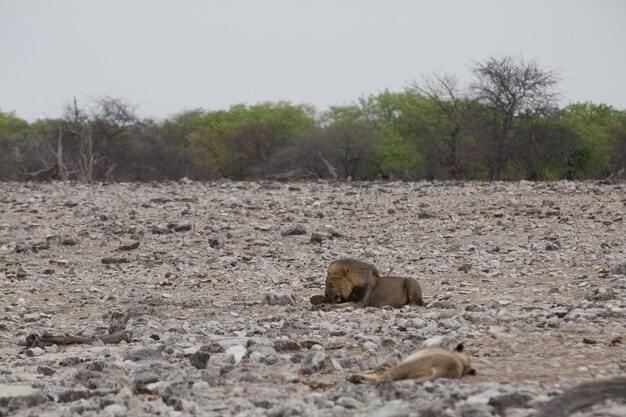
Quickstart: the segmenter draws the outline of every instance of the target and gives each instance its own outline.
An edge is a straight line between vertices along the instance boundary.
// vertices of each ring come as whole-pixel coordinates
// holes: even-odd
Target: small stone
[[[78,244],[78,240],[74,238],[70,237],[63,237],[61,241],[61,244],[67,246],[74,246]]]
[[[118,248],[119,251],[127,251],[136,249],[140,246],[140,242],[138,241],[130,241],[126,242],[122,242]]]
[[[561,248],[560,247],[558,243],[559,242],[553,242],[546,244],[545,249],[545,250],[550,251],[555,251]]]
[[[37,367],[37,373],[41,374],[45,376],[49,376],[53,375],[56,371],[53,369],[47,366],[45,366],[41,365]]]
[[[330,371],[334,369],[330,359],[324,352],[319,351],[315,351],[304,358],[300,363],[301,369],[304,374],[308,374],[319,373],[325,371]]]
[[[24,314],[23,318],[25,322],[34,322],[38,321],[41,317],[41,315],[39,312],[36,312],[32,313],[28,313]]]
[[[524,408],[532,398],[530,395],[524,393],[516,392],[513,393],[505,394],[492,397],[488,400],[488,405],[493,406],[500,415],[504,415],[506,408]]]
[[[112,404],[105,407],[104,407],[102,411],[107,415],[113,417],[123,417],[127,415],[128,413],[128,408],[123,405],[119,404]]]
[[[31,357],[37,357],[43,355],[45,352],[45,350],[39,347],[35,347],[27,349],[25,351],[26,356]]]
[[[424,348],[431,348],[436,347],[445,349],[449,349],[448,348],[450,344],[450,340],[448,337],[444,336],[436,336],[428,339],[422,342],[421,347]]]
[[[244,357],[247,355],[247,350],[244,346],[238,345],[231,347],[227,349],[225,353],[233,355],[235,362],[235,364],[238,364],[242,359]]]
[[[212,237],[208,239],[208,240],[210,247],[214,249],[221,249],[224,247],[224,243],[222,239],[214,237]]]
[[[479,305],[475,304],[470,304],[465,307],[465,309],[466,311],[471,312],[481,312],[485,311],[485,308]]]
[[[271,292],[264,295],[264,302],[269,305],[277,305],[282,306],[291,305],[295,305],[297,301],[297,298],[295,294],[291,292]]]
[[[48,239],[47,239],[43,241],[35,241],[31,243],[30,248],[32,251],[37,252],[40,250],[45,250],[50,248]],[[52,241],[52,239],[49,240]]]
[[[219,366],[220,367],[231,365],[235,365],[235,360],[234,355],[230,354],[222,353],[212,354],[209,359],[208,366],[211,367]]]
[[[171,233],[171,230],[166,228],[155,225],[150,228],[152,234],[161,235]]]
[[[492,407],[487,404],[465,404],[458,408],[461,417],[490,417],[495,416],[493,407]]]
[[[350,397],[343,396],[338,398],[335,402],[336,404],[341,406],[347,409],[356,409],[360,407],[362,403],[355,399]]]
[[[22,266],[19,266],[19,267],[16,273],[16,278],[21,281],[26,279],[30,274],[31,273]]]
[[[626,262],[615,265],[611,270],[613,274],[618,275],[622,275],[626,276]]]
[[[199,351],[191,355],[190,354],[189,360],[192,366],[193,366],[198,369],[202,369],[206,368],[207,363],[210,358],[211,354],[208,352],[199,350]]]
[[[192,225],[189,223],[184,223],[186,224],[177,225],[173,227],[174,231],[177,232],[189,231],[192,229]]]
[[[305,226],[301,224],[296,225],[288,228],[282,231],[281,234],[283,236],[302,235],[307,233],[307,230]]]
[[[149,369],[143,369],[136,371],[133,380],[133,389],[135,393],[139,394],[146,393],[151,393],[146,387],[150,384],[158,382],[160,379],[158,375],[153,371]]]
[[[64,367],[69,366],[73,366],[83,362],[83,361],[84,360],[79,357],[74,356],[70,356],[62,359],[58,362],[59,365]]]
[[[313,232],[311,235],[310,242],[313,243],[322,243],[324,239],[324,238],[321,234]]]
[[[199,351],[211,353],[211,354],[224,353],[225,351],[224,347],[217,343],[213,343],[215,344],[208,345],[204,345],[200,347]]]
[[[115,264],[127,263],[128,259],[124,256],[109,256],[111,257],[106,257],[101,259],[101,263],[106,265]]]
[[[63,403],[69,403],[77,401],[83,399],[88,399],[94,397],[102,397],[110,393],[110,390],[94,389],[72,388],[61,392],[58,395],[58,402]]]
[[[601,287],[589,291],[585,295],[585,299],[592,301],[606,301],[610,300],[615,299],[615,295],[614,290]]]
[[[151,199],[150,198],[150,203],[157,204],[163,204],[167,203],[171,201],[172,200],[164,197],[156,197]]]
[[[279,405],[268,410],[267,415],[269,417],[289,417],[298,416],[302,415],[302,411],[298,408],[291,406]]]
[[[278,352],[293,351],[298,351],[302,349],[302,347],[299,343],[295,341],[290,339],[285,339],[287,340],[280,340],[274,343],[274,347]]]
[[[451,301],[447,300],[443,300],[439,301],[435,301],[427,305],[427,308],[431,308],[450,309],[454,309],[457,307]]]
[[[142,348],[129,352],[123,360],[129,360],[134,362],[145,361],[158,360],[162,360],[163,356],[159,350],[147,348]]]

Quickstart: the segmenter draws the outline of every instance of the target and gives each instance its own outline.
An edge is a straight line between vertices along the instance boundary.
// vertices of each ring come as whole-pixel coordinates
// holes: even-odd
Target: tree
[[[402,177],[407,179],[424,178],[431,171],[430,162],[426,156],[429,150],[425,142],[425,138],[430,135],[430,123],[425,115],[432,108],[427,99],[419,93],[414,91],[405,91],[398,93],[383,91],[377,95],[368,97],[360,100],[360,104],[366,117],[373,125],[380,137],[374,146],[372,160],[378,175],[383,178],[389,178]]]
[[[315,124],[312,107],[281,102],[279,103],[264,103],[252,106],[240,105],[233,106],[228,110],[208,112],[199,119],[197,128],[189,134],[193,157],[192,161],[195,172],[203,178],[222,178],[242,179],[263,176],[269,169],[273,156],[295,145],[301,137],[305,136]]]
[[[568,164],[577,146],[579,139],[575,131],[563,120],[562,112],[558,111],[553,114],[542,116],[519,117],[518,124],[514,132],[513,150],[510,170],[518,172],[512,179],[543,180],[558,180],[568,176]]]
[[[365,166],[369,159],[371,151],[377,140],[377,135],[372,124],[366,118],[361,108],[355,105],[334,106],[322,115],[323,139],[327,150],[326,155],[319,157],[324,161],[326,157],[333,161],[333,165],[339,167],[343,178],[350,178],[355,179],[362,176]]]
[[[563,118],[565,122],[579,137],[579,141],[569,161],[571,178],[581,179],[606,177],[624,161],[623,155],[620,151],[620,140],[624,135],[624,121],[626,117],[626,113],[604,104],[595,104],[588,102],[570,104],[563,110]]]
[[[472,104],[467,93],[463,91],[459,85],[458,80],[455,75],[439,74],[433,74],[431,75],[422,77],[422,81],[419,83],[415,81],[411,82],[410,88],[429,98],[438,108],[447,121],[444,137],[442,139],[444,147],[443,164],[449,172],[450,178],[455,179],[462,173],[464,164],[460,155],[460,143],[462,135],[466,132],[468,114]]]
[[[77,149],[77,161],[78,181],[85,183],[91,183],[93,180],[93,171],[96,164],[99,160],[100,156],[94,152],[93,145],[93,131],[88,116],[85,111],[79,108],[77,99],[74,98],[73,103],[66,106],[65,115],[65,120],[68,132],[75,138]]]
[[[0,112],[0,179],[13,178],[17,169],[14,158],[14,147],[28,134],[29,126],[25,120],[19,118],[13,113]]]
[[[137,120],[134,114],[135,109],[123,100],[107,97],[100,97],[83,106],[79,106],[78,100],[74,98],[72,103],[66,106],[64,117],[65,123],[65,129],[76,144],[76,161],[78,180],[89,184],[97,176],[108,181],[112,179],[112,174],[118,163],[129,164],[127,145],[116,150],[117,141],[128,135]],[[96,172],[97,167],[101,168],[100,172]]]
[[[490,143],[486,143],[488,152],[486,162],[491,180],[499,180],[507,163],[510,161],[512,132],[517,117],[523,114],[539,114],[551,111],[555,108],[558,94],[554,89],[560,80],[557,72],[540,68],[536,61],[524,62],[523,58],[517,58],[510,56],[503,57],[491,57],[482,62],[475,62],[471,69],[474,75],[475,79],[470,86],[475,98],[490,111],[491,117],[489,128]]]
[[[166,120],[162,126],[163,146],[167,148],[167,152],[172,156],[172,163],[167,166],[168,176],[177,179],[184,177],[192,178],[192,161],[190,151],[190,134],[199,128],[200,121],[205,114],[205,112],[199,109],[195,109],[177,114],[172,118]]]

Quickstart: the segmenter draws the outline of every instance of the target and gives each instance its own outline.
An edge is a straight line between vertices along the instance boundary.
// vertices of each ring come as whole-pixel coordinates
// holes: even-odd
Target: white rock
[[[116,417],[123,417],[127,415],[128,411],[127,407],[123,405],[117,404],[113,404],[106,406],[103,410],[104,413],[109,416]]]
[[[421,347],[424,348],[428,348],[437,347],[441,348],[446,349],[450,346],[450,341],[448,337],[444,336],[436,336],[428,339],[422,342]]]
[[[245,357],[247,353],[247,349],[244,346],[238,345],[237,346],[233,346],[227,349],[225,353],[233,355],[235,363],[237,364]]]

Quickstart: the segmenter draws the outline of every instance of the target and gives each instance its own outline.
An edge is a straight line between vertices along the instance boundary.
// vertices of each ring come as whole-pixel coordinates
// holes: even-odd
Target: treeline
[[[227,110],[212,111],[196,110],[183,112],[161,121],[137,118],[133,106],[123,100],[104,97],[84,103],[73,100],[59,119],[44,119],[29,123],[10,113],[0,113],[0,180],[27,180],[130,181],[175,180],[185,177],[196,180],[271,178],[275,179],[326,178],[365,180],[372,179],[394,179],[543,180],[616,178],[626,165],[626,112],[604,104],[578,103],[558,108],[558,73],[540,68],[534,61],[526,62],[516,57],[492,57],[472,65],[473,81],[464,87],[451,75],[433,75],[412,83],[400,92],[387,91],[361,99],[355,104],[331,107],[328,111],[319,112],[311,106],[283,102],[233,106]]]

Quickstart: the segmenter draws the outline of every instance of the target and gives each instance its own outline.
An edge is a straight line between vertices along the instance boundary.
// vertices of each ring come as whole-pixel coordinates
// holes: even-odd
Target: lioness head
[[[469,356],[464,352],[464,345],[460,342],[453,351],[460,359],[463,365],[463,375],[476,375],[476,369],[472,368]]]

